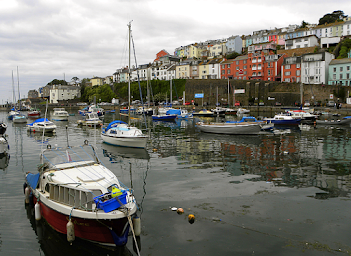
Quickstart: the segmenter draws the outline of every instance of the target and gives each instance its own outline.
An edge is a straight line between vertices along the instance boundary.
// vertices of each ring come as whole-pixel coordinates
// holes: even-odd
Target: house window
[[[291,72],[289,71],[284,73],[286,77],[287,76],[290,76],[291,74]]]
[[[350,78],[350,74],[348,72],[346,75],[346,79],[349,79]]]
[[[239,61],[236,61],[236,65],[239,65]]]
[[[222,70],[222,74],[224,75],[225,74],[225,70]]]
[[[230,70],[227,70],[227,74],[230,74],[231,73]]]
[[[344,71],[343,70],[343,67],[340,67],[340,72]]]
[[[222,69],[226,68],[225,67],[225,65],[222,65]]]
[[[337,79],[336,78],[336,74],[333,74],[333,80]]]
[[[336,67],[334,67],[333,70],[333,72],[336,72]]]
[[[296,76],[300,76],[300,70],[296,70]]]
[[[246,64],[247,62],[247,60],[245,60],[244,59],[243,64]]]
[[[230,68],[230,64],[227,64],[227,68]]]
[[[340,79],[343,79],[343,74],[340,74]]]
[[[236,70],[239,70],[239,66],[236,66]]]
[[[285,65],[285,69],[290,69],[291,68],[290,65]]]
[[[350,66],[347,66],[346,69],[348,72],[350,70]]]

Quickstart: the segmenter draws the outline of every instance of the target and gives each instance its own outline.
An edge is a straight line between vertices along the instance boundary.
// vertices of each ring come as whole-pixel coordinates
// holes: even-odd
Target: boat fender
[[[25,195],[25,190],[27,186],[27,183],[25,181],[23,184],[23,191]]]
[[[28,204],[29,204],[29,202],[30,188],[27,186],[26,185],[25,192],[25,203]]]
[[[117,197],[121,195],[122,195],[122,191],[119,189],[115,187],[112,187],[112,189],[111,194],[112,198]]]
[[[141,221],[139,217],[137,216],[133,218],[133,220],[134,232],[136,236],[140,236],[141,232]]]
[[[41,218],[40,205],[38,202],[36,202],[34,210],[35,212],[35,218],[38,222]]]
[[[67,240],[70,244],[71,243],[75,240],[74,225],[72,221],[71,220],[70,218],[69,221],[66,226],[67,232]]]

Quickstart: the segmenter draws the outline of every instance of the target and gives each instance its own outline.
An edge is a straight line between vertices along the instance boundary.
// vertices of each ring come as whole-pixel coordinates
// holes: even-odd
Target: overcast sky
[[[304,0],[286,1],[268,0],[264,1],[258,0],[245,1],[225,0],[210,1],[206,0],[181,0],[175,1],[157,0],[0,0],[0,74],[1,104],[13,99],[12,73],[13,71],[16,99],[18,99],[18,83],[21,97],[27,97],[28,90],[37,89],[56,79],[71,81],[72,77],[89,78],[94,76],[105,77],[112,74],[119,68],[128,64],[127,43],[128,23],[132,20],[132,31],[138,65],[152,62],[155,58],[156,53],[163,49],[172,54],[177,47],[211,39],[220,39],[235,35],[248,35],[257,30],[283,27],[293,24],[300,25],[303,20],[309,23],[317,23],[321,17],[338,9],[351,16],[351,7],[350,0]]]

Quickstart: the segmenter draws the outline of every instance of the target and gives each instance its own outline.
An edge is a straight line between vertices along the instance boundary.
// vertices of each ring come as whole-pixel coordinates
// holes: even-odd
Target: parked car
[[[190,105],[190,102],[186,101],[184,105]]]
[[[328,101],[326,104],[327,107],[334,107],[335,106],[335,102],[333,101]]]
[[[236,101],[234,105],[235,106],[240,106],[240,104],[241,106],[240,101]]]
[[[310,102],[309,101],[305,101],[304,105],[305,107],[309,107],[310,106]]]
[[[276,102],[275,105],[277,106],[281,106],[281,103],[280,102]]]

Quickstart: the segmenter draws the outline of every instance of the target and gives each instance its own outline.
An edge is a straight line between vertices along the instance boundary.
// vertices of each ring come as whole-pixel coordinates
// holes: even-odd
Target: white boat
[[[249,135],[259,134],[261,130],[261,124],[258,122],[248,122],[226,123],[218,123],[220,122],[212,123],[206,123],[200,122],[195,125],[201,130],[199,131],[210,133],[224,134],[241,135]]]
[[[6,153],[9,149],[9,145],[7,140],[5,136],[1,135],[0,138],[0,154],[2,154]]]
[[[172,110],[170,109],[174,109],[173,108],[169,106],[164,106],[166,107],[158,107],[158,115],[163,115],[167,113],[167,111]]]
[[[88,108],[88,112],[96,113],[99,117],[103,117],[105,113],[105,110],[102,108],[94,104],[91,104]]]
[[[116,120],[110,123],[107,127],[102,129],[101,137],[104,142],[112,145],[119,146],[141,148],[145,148],[149,136],[144,135],[140,129],[136,127],[130,125],[130,113],[128,110],[128,124],[120,120]],[[130,77],[129,75],[128,84],[128,95],[129,103],[128,109],[131,109],[130,102],[131,97],[130,92]],[[128,24],[129,32],[129,54],[131,50],[130,48],[131,32],[131,23]],[[129,68],[130,66],[130,53],[129,56]]]
[[[53,111],[54,111],[52,116],[52,120],[57,121],[68,121],[69,113],[64,109],[66,108],[54,108]]]
[[[22,123],[27,123],[27,116],[21,113],[20,113],[17,115],[13,116],[13,123],[20,123],[24,124]]]
[[[102,129],[101,137],[104,142],[111,145],[127,147],[140,148],[145,148],[149,136],[144,135],[141,130],[136,127],[130,126],[125,122],[118,120],[114,120],[116,121],[111,122],[107,127]]]
[[[133,224],[133,218],[136,217],[137,205],[136,201],[130,190],[119,181],[115,174],[101,163],[93,147],[86,140],[83,146],[77,147],[66,146],[61,148],[48,146],[41,154],[39,168],[31,173],[27,173],[25,179],[25,201],[34,205],[35,216],[36,220],[45,219],[49,226],[58,232],[66,235],[69,243],[73,243],[76,237],[106,246],[124,246],[128,240],[128,234]],[[134,239],[139,234],[133,230]]]
[[[9,112],[7,117],[8,117],[9,120],[13,120],[13,117],[17,115],[19,115],[19,111],[18,111],[14,108],[12,108]]]
[[[237,111],[237,115],[244,114],[246,114],[250,112],[250,110],[243,108],[238,108]]]
[[[145,107],[142,106],[138,107],[138,108],[136,112],[136,114],[140,115],[144,115],[143,114],[150,116],[148,115],[153,115],[154,113],[154,112],[153,108],[149,107]]]
[[[307,112],[303,110],[288,110],[287,113],[293,117],[296,118],[300,118],[302,123],[313,123],[318,117],[318,115],[315,115],[309,112]]]
[[[226,108],[220,107],[216,107],[215,109],[211,109],[212,112],[216,115],[220,116],[224,116],[226,113]]]
[[[27,131],[34,132],[43,132],[43,131],[47,133],[55,132],[57,127],[54,123],[46,118],[39,118],[41,119],[36,119],[33,123],[27,124]]]
[[[102,122],[99,118],[98,114],[94,112],[90,112],[86,113],[83,120],[79,120],[77,121],[78,125],[86,126],[91,127],[100,127],[102,126]]]

